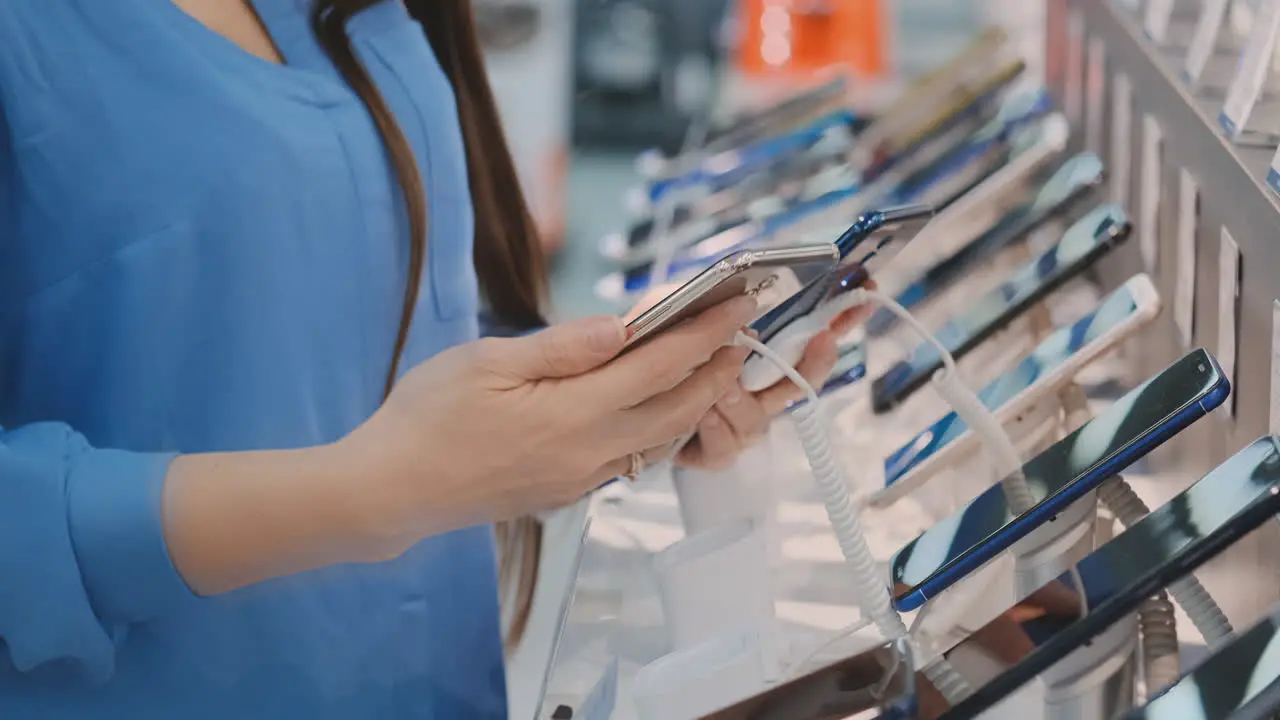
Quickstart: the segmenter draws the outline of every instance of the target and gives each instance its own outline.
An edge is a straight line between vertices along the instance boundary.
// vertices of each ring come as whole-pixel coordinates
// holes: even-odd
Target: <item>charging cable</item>
[[[744,333],[737,333],[734,343],[750,349],[773,362],[779,370],[805,393],[808,402],[796,408],[791,414],[807,459],[820,490],[840,548],[854,575],[859,606],[870,622],[862,625],[856,624],[839,633],[837,640],[871,623],[875,624],[883,637],[895,641],[907,636],[907,627],[892,605],[892,598],[888,584],[876,565],[852,499],[849,482],[832,449],[829,429],[820,412],[820,403],[816,391],[792,365],[766,345]],[[921,669],[923,673],[953,706],[972,693],[967,683],[943,657]],[[805,662],[833,641],[828,641],[809,654]]]

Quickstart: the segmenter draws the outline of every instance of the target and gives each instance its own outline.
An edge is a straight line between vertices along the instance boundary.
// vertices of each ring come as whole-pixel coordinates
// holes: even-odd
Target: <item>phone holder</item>
[[[717,638],[750,631],[756,638],[756,645],[765,678],[776,678],[780,673],[781,658],[780,637],[776,627],[774,597],[768,564],[762,561],[767,551],[764,532],[757,522],[749,519],[738,519],[688,537],[670,546],[655,557],[654,564],[659,586],[661,604],[673,648],[676,652],[693,648]]]
[[[1130,616],[1114,625],[1091,642],[1063,658],[1040,676],[1045,685],[1045,720],[1090,720],[1119,717],[1134,707],[1137,687],[1138,647],[1138,621],[1136,616]]]
[[[673,482],[678,501],[679,511],[686,536],[694,536],[725,524],[746,520],[756,523],[758,531],[763,534],[771,561],[780,556],[781,547],[777,530],[777,509],[773,485],[774,453],[771,445],[767,440],[744,452],[730,469],[722,471],[709,471],[692,468],[677,468],[673,473]]]
[[[639,720],[691,720],[705,715],[764,689],[770,681],[760,647],[760,637],[752,630],[725,635],[667,655],[642,668],[633,680],[632,693]]]

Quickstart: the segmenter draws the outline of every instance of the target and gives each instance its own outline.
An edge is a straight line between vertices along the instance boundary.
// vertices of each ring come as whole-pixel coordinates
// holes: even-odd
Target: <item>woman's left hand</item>
[[[676,465],[717,471],[729,468],[741,453],[761,440],[767,432],[771,421],[793,403],[805,397],[803,391],[787,378],[757,393],[748,393],[740,385],[719,402],[700,422],[697,435],[675,456]],[[864,306],[846,311],[834,319],[828,329],[811,339],[796,369],[816,389],[820,389],[827,380],[839,358],[838,339],[865,319],[871,308]],[[868,287],[875,288],[870,281]]]

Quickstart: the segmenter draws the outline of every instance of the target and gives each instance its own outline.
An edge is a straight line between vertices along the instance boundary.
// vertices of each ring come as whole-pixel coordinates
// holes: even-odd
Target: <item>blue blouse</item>
[[[268,582],[207,600],[195,597],[174,571],[163,542],[160,508],[161,480],[174,453],[308,446],[338,439],[378,407],[399,320],[408,262],[407,219],[384,147],[365,108],[324,55],[308,27],[307,0],[256,0],[258,11],[288,63],[259,60],[163,0],[6,0],[0,11],[0,718],[180,718],[500,718],[506,708],[491,528],[481,527],[427,540],[396,561],[376,566],[340,566]],[[464,151],[452,91],[422,31],[397,0],[385,0],[353,19],[349,29],[355,48],[403,127],[425,176],[429,208],[428,266],[402,368],[477,336],[477,283],[472,263],[473,221]]]

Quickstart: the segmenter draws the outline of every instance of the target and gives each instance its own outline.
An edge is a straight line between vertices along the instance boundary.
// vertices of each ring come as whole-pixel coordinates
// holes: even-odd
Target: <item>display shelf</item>
[[[1143,222],[1143,192],[1156,196],[1154,266],[1147,266],[1137,243],[1114,255],[1102,274],[1107,285],[1144,269],[1153,275],[1167,308],[1144,341],[1131,349],[1134,378],[1152,374],[1188,349],[1170,311],[1178,294],[1193,292],[1191,346],[1205,347],[1220,358],[1234,356],[1234,413],[1217,411],[1152,458],[1175,493],[1244,445],[1270,430],[1273,305],[1280,293],[1280,197],[1266,185],[1267,170],[1276,148],[1233,145],[1221,135],[1218,120],[1237,42],[1221,37],[1204,82],[1195,90],[1183,78],[1178,38],[1186,35],[1187,16],[1194,20],[1197,3],[1181,3],[1172,41],[1159,48],[1143,32],[1140,14],[1107,0],[1047,0],[1046,77],[1052,91],[1066,105],[1078,86],[1082,106],[1073,118],[1079,138],[1092,137],[1091,149],[1107,160],[1112,178],[1128,178],[1127,203],[1138,224]],[[1238,567],[1222,605],[1235,622],[1252,620],[1280,597],[1280,557],[1264,549],[1280,547],[1280,526],[1272,524],[1231,553],[1230,562]],[[1194,267],[1179,267],[1180,182],[1185,169],[1199,191],[1193,253],[1181,256],[1194,258]],[[1239,247],[1241,269],[1235,309],[1224,303],[1220,261],[1224,229]],[[1161,138],[1158,172],[1144,172],[1144,130],[1154,122]],[[1122,75],[1132,87],[1132,111],[1117,110],[1113,87]],[[1220,330],[1236,315],[1235,346],[1222,346]],[[1265,97],[1254,114],[1275,116],[1273,100]],[[1090,72],[1090,47],[1102,53]],[[1101,123],[1103,132],[1088,132],[1090,123]],[[1111,146],[1122,137],[1131,138],[1126,147]],[[1112,125],[1127,118],[1127,130]]]

